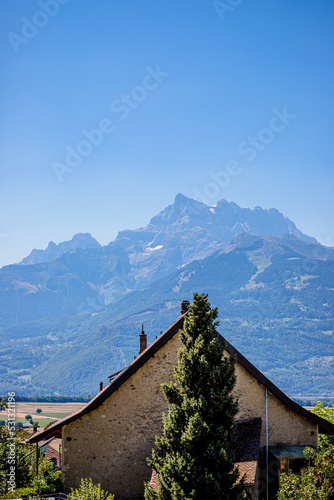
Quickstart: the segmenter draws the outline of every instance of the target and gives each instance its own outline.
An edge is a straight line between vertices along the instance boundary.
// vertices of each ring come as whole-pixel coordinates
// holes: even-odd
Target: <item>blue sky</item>
[[[76,232],[89,232],[103,245],[113,240],[119,230],[146,225],[151,217],[172,202],[178,192],[215,204],[221,197],[245,207],[277,208],[294,221],[301,230],[328,245],[334,245],[333,211],[333,133],[334,111],[333,89],[334,3],[330,0],[291,2],[287,0],[228,0],[220,2],[187,0],[98,0],[1,0],[0,161],[1,175],[0,198],[0,266],[19,261],[34,248],[45,248],[51,239],[57,243],[71,238]]]

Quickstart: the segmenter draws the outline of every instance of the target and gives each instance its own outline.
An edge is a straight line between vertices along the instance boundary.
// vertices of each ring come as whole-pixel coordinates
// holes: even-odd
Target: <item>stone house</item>
[[[162,413],[167,410],[167,404],[161,389],[161,382],[168,382],[173,379],[173,368],[177,363],[177,352],[181,344],[179,332],[182,327],[189,303],[185,301],[181,305],[181,316],[147,348],[144,331],[140,336],[140,354],[131,364],[111,378],[111,382],[79,411],[55,423],[45,430],[29,439],[29,443],[43,446],[43,442],[53,437],[62,438],[62,479],[66,492],[80,483],[81,478],[88,477],[116,496],[117,500],[143,499],[143,482],[151,480],[151,472],[146,461],[154,445],[155,436],[162,433]],[[237,380],[234,392],[239,402],[235,436],[232,447],[240,474],[244,476],[248,498],[254,500],[274,498],[279,482],[280,473],[288,468],[298,471],[304,462],[303,451],[305,446],[318,447],[318,433],[334,434],[334,425],[318,417],[291,400],[227,341],[225,355],[237,354],[236,372]]]

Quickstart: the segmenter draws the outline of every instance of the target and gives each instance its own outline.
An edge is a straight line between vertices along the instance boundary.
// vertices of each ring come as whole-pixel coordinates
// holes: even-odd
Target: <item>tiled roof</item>
[[[59,452],[54,448],[48,444],[45,447],[45,458],[50,459],[50,460],[55,458],[56,459],[57,467],[59,467],[61,463],[61,456]]]
[[[260,448],[261,418],[250,418],[245,420],[236,422],[235,433],[230,448],[230,452],[234,455],[235,465],[239,470],[239,477],[244,479],[245,486],[252,486],[255,484],[257,467],[259,456]]]
[[[151,487],[156,491],[158,491],[159,487],[159,483],[158,476],[155,470],[153,470],[152,473],[151,477],[150,482]]]

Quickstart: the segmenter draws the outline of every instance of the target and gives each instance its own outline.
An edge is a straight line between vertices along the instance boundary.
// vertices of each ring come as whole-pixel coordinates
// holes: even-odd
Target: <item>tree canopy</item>
[[[239,407],[231,392],[236,382],[235,369],[235,357],[224,357],[224,344],[220,342],[217,330],[217,308],[211,308],[206,295],[194,294],[194,301],[184,323],[184,329],[180,334],[183,345],[178,352],[178,364],[174,369],[176,382],[162,384],[162,388],[169,405],[169,412],[163,416],[164,429],[162,437],[156,437],[156,446],[159,450],[153,450],[149,464],[158,475],[159,488],[156,492],[149,484],[145,485],[145,500],[230,500],[240,498],[242,487],[238,482],[238,472],[234,467],[234,460],[227,452],[234,433],[234,419]]]

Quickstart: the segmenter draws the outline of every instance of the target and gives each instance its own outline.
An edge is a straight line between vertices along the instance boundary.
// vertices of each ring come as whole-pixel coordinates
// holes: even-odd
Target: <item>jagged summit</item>
[[[267,235],[279,236],[284,233],[308,242],[317,243],[315,239],[305,235],[297,229],[294,223],[274,208],[266,209],[257,206],[253,209],[242,208],[235,203],[222,199],[215,205],[209,206],[179,193],[175,197],[174,202],[152,218],[147,226],[133,230],[124,230],[119,232],[115,240],[105,247],[117,258],[128,260],[130,265],[136,267],[133,271],[134,279],[139,275],[146,281],[162,277],[172,270],[197,259],[201,259],[224,247],[234,238],[244,232],[256,235]],[[50,242],[46,250],[35,250],[19,264],[33,264],[51,261],[66,253],[79,249],[99,249],[101,245],[88,233],[78,233],[71,240],[58,244]]]
[[[63,242],[56,244],[52,241],[50,241],[46,249],[42,250],[33,249],[29,256],[23,259],[19,264],[26,265],[36,264],[38,263],[49,262],[59,257],[64,254],[75,250],[78,248],[84,249],[91,248],[99,248],[100,244],[92,237],[90,233],[76,233],[71,240]]]
[[[81,377],[82,366],[101,366],[100,378],[108,360],[111,374],[123,367],[115,364],[121,353],[129,360],[130,338],[144,321],[153,338],[181,300],[190,299],[194,291],[206,291],[221,309],[226,329],[263,361],[262,370],[269,369],[264,358],[276,359],[279,338],[282,358],[290,365],[291,359],[286,358],[286,345],[294,340],[293,350],[297,350],[301,341],[306,338],[311,363],[320,344],[323,348],[321,355],[328,360],[332,325],[332,303],[334,250],[319,245],[316,240],[301,233],[291,221],[276,209],[244,208],[222,199],[211,207],[178,193],[173,203],[152,218],[146,227],[120,232],[115,240],[102,248],[90,234],[77,234],[69,241],[57,244],[51,241],[45,250],[35,250],[19,265],[6,266],[0,270],[0,292],[1,296],[0,325],[2,332],[3,366],[8,366],[7,381],[20,388],[25,385],[16,368],[37,365],[31,369],[31,379],[39,390],[54,391],[54,381],[64,389],[72,391],[91,390],[90,376]],[[287,377],[284,371],[284,382],[300,373],[300,387],[304,388],[305,376],[293,365]],[[257,337],[269,354],[265,357],[255,342]],[[282,371],[282,362],[277,362],[278,376]],[[324,361],[327,372],[329,377],[331,367]],[[62,373],[70,374],[64,382]],[[10,342],[17,338],[25,342]],[[312,336],[314,343],[308,344]]]
[[[174,201],[174,205],[177,206],[185,206],[190,200],[190,199],[181,193],[178,193],[175,197]]]

